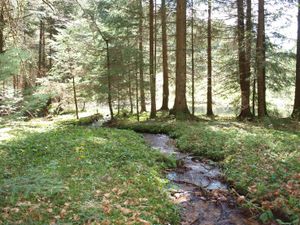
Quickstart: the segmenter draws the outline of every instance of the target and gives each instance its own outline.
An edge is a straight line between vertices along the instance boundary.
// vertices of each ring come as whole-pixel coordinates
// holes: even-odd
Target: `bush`
[[[51,103],[52,99],[52,95],[50,94],[34,94],[30,96],[26,96],[24,99],[23,106],[21,112],[22,116],[33,117],[43,117],[48,115],[49,114],[49,110]]]

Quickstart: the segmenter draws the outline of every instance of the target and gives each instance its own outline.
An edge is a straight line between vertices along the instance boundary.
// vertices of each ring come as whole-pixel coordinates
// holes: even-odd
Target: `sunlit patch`
[[[8,133],[13,129],[9,127],[6,128],[0,128],[0,141],[6,140],[11,138],[12,136],[12,135]]]

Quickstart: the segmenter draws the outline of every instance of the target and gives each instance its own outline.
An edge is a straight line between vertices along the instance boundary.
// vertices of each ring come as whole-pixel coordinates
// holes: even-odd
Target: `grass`
[[[18,124],[11,121],[14,125],[7,136],[6,140],[2,140],[0,147],[0,212],[0,224],[115,224],[177,224],[179,220],[176,207],[169,201],[165,187],[167,182],[160,173],[162,169],[175,165],[174,160],[167,158],[159,153],[150,149],[144,142],[141,136],[132,131],[103,128],[94,129],[70,125],[68,126],[50,121],[32,120],[34,121]]]
[[[145,121],[140,123],[124,121],[119,124],[119,127],[133,130],[141,132],[164,133],[176,138],[178,147],[184,151],[191,152],[197,156],[212,159],[219,162],[223,166],[224,172],[228,180],[241,194],[246,195],[247,199],[244,206],[257,210],[261,213],[260,219],[265,222],[272,219],[278,219],[278,222],[297,225],[299,223],[300,207],[300,140],[299,123],[293,122],[289,120],[275,120],[269,119],[262,122],[237,122],[234,120],[220,120],[196,122],[181,122],[173,120],[165,121]]]

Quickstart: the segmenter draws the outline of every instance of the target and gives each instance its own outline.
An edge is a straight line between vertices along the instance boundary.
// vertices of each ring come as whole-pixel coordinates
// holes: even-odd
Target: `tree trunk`
[[[53,54],[53,50],[51,44],[49,47],[49,68],[48,66],[49,70],[52,68],[53,64],[52,56]],[[53,32],[52,28],[53,30],[52,26],[50,30],[49,37],[50,41],[54,40],[53,39]]]
[[[256,108],[256,78],[253,79],[253,83],[252,92],[253,90],[252,97],[252,111],[254,118],[256,114],[255,106]]]
[[[75,79],[73,75],[72,79],[73,83],[73,90],[74,100],[75,106],[76,118],[79,119],[78,106],[77,99],[76,88],[75,83]]]
[[[161,3],[161,13],[162,33],[162,44],[163,64],[163,98],[161,110],[169,110],[168,104],[169,102],[169,83],[168,72],[169,74],[168,65],[168,55],[167,36],[166,16],[166,0],[162,0]]]
[[[136,89],[135,87],[136,91],[135,89],[136,95],[136,111],[137,121],[139,121],[140,120],[139,115],[139,89],[138,74],[138,60],[136,60],[136,70],[135,83]]]
[[[3,6],[1,6],[0,17],[0,54],[4,53],[4,28],[5,24],[3,12]]]
[[[297,47],[297,56],[296,71],[296,75],[295,94],[295,98],[293,111],[292,116],[293,117],[299,120],[300,120],[300,0],[298,0],[298,28]]]
[[[243,119],[248,117],[252,117],[251,111],[250,108],[250,79],[249,75],[246,70],[246,55],[245,40],[245,36],[244,15],[244,1],[242,0],[237,0],[238,18],[238,43],[239,47],[238,51],[239,57],[239,77],[240,81],[241,97],[241,111],[239,117],[239,118]]]
[[[133,114],[133,104],[132,89],[132,82],[131,71],[128,71],[129,75],[129,84],[128,88],[129,94],[130,110],[130,113]]]
[[[250,81],[251,75],[251,64],[252,50],[251,45],[252,47],[252,0],[247,0],[247,6],[246,25],[246,44],[245,42],[246,50],[246,65],[245,63],[246,69],[246,75],[249,79]]]
[[[113,108],[112,103],[112,87],[111,80],[110,67],[110,63],[109,46],[109,41],[107,40],[105,40],[106,44],[106,49],[107,65],[107,73],[108,89],[108,102],[110,113],[111,120],[115,119],[114,118]]]
[[[193,0],[191,1],[192,7],[191,5],[192,10],[191,15],[192,13],[191,24],[191,45],[192,50],[191,54],[192,74],[191,82],[192,80],[192,115],[195,115],[195,75],[194,52],[194,2]]]
[[[144,86],[144,68],[143,49],[143,11],[142,0],[139,0],[139,40],[139,64],[140,82],[140,96],[141,108],[141,112],[145,112],[146,110],[145,95]]]
[[[120,82],[118,78],[117,89],[118,89],[117,92],[117,115],[120,115]]]
[[[150,66],[150,84],[151,102],[151,107],[150,118],[155,118],[156,116],[156,97],[155,99],[156,91],[156,81],[154,71],[154,25],[154,19],[153,6],[154,8],[153,0],[150,0],[149,9],[149,23],[150,31],[149,36],[150,34],[150,41],[149,39],[150,45],[150,62],[149,60]]]
[[[170,113],[174,114],[177,119],[185,119],[191,115],[187,106],[186,95],[186,0],[177,0],[176,26],[176,82],[175,101],[173,109]]]
[[[40,26],[39,43],[39,52],[38,69],[38,77],[43,77],[44,73],[44,64],[43,62],[45,57],[44,56],[44,24],[43,20],[40,20]]]
[[[207,50],[207,54],[208,60],[207,69],[208,73],[207,82],[207,116],[213,116],[213,112],[212,105],[213,104],[212,97],[212,27],[211,22],[212,24],[211,17],[212,9],[211,0],[208,0],[208,19],[207,38],[207,45],[208,43]]]
[[[256,53],[257,57],[257,63],[256,61],[257,67],[257,77],[258,99],[258,117],[261,118],[265,117],[267,115],[266,108],[266,94],[265,73],[265,45],[264,41],[265,31],[265,26],[264,5],[264,0],[259,0],[258,22],[257,41]]]

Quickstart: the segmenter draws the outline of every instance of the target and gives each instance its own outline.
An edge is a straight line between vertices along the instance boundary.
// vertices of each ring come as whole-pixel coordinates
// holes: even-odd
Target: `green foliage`
[[[22,62],[26,61],[29,57],[29,53],[27,51],[17,48],[12,48],[1,54],[0,55],[0,81],[6,80],[8,78],[19,73],[19,70]]]
[[[124,224],[131,221],[137,225],[142,219],[152,224],[178,224],[178,216],[176,208],[169,201],[165,189],[166,182],[160,173],[161,169],[174,164],[174,160],[165,157],[146,146],[142,137],[133,132],[105,128],[93,129],[87,127],[64,126],[37,133],[22,132],[18,133],[18,137],[10,141],[2,142],[0,146],[0,208],[4,210],[0,214],[0,221],[5,224],[21,223],[26,224],[47,224],[53,221],[57,224],[71,223],[76,224],[84,224],[90,221],[101,223],[108,221],[112,224]]]
[[[25,116],[33,117],[31,116],[38,117],[42,117],[47,115],[50,107],[52,95],[50,94],[34,94],[32,95],[26,96],[24,99],[23,106],[20,112],[19,113],[24,116],[27,115]]]

